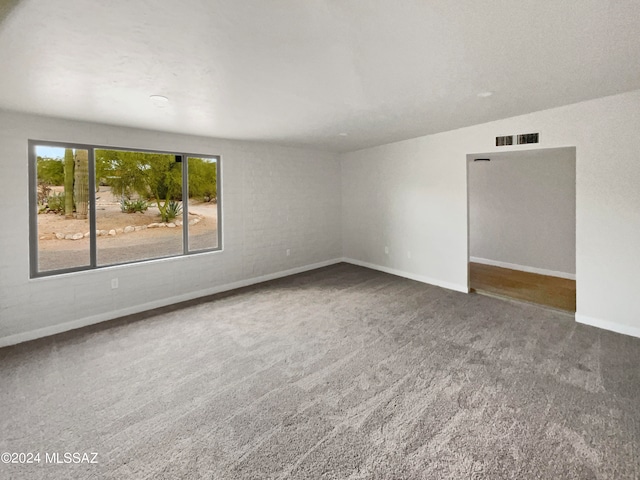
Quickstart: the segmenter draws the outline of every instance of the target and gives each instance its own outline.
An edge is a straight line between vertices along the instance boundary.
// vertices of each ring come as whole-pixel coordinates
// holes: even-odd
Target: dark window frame
[[[30,278],[46,277],[70,273],[97,270],[118,266],[145,263],[170,258],[177,258],[214,252],[222,251],[222,179],[221,173],[222,155],[203,154],[112,146],[29,139],[28,144],[29,207],[29,250]],[[182,205],[182,239],[183,253],[105,265],[97,265],[97,242],[95,158],[95,150],[115,150],[120,151],[170,155],[181,157],[182,169],[182,196],[183,200]],[[91,196],[89,203],[89,223],[90,231],[89,256],[90,260],[87,266],[74,267],[43,271],[39,271],[38,258],[38,210],[37,159],[36,150],[37,146],[79,149],[88,150],[89,172],[89,191]],[[217,220],[217,246],[212,248],[189,251],[189,228],[188,217],[189,211],[188,158],[216,159],[216,184],[217,192],[216,196]]]

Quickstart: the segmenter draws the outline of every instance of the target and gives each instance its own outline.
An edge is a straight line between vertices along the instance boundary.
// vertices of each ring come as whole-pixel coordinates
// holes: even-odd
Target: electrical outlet
[[[118,278],[113,278],[111,281],[111,288],[113,289],[117,289],[119,286],[119,282]]]
[[[388,255],[389,253],[389,247],[387,246],[385,246],[384,249],[385,254]]]
[[[407,251],[407,258],[410,259],[411,259],[411,252],[409,251]]]
[[[290,249],[286,249],[286,256],[290,256]]]

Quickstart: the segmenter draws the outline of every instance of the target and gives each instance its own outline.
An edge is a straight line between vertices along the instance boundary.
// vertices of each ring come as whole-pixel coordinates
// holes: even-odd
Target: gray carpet
[[[41,452],[41,464],[0,466],[0,478],[33,479],[199,479],[326,479],[640,479],[640,340],[576,324],[571,317],[544,309],[476,295],[464,295],[343,263],[305,274],[0,350],[0,452]],[[97,464],[44,464],[44,453],[98,452]]]

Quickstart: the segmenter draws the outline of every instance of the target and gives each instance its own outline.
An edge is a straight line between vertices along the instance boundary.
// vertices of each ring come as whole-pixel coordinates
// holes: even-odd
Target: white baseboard
[[[576,313],[575,318],[576,322],[614,332],[634,337],[640,338],[640,327],[634,327],[604,320],[591,317]]]
[[[576,280],[576,274],[562,272],[520,265],[476,257],[470,257],[470,262],[499,267],[509,269],[550,276],[568,279],[572,280]]]
[[[362,261],[349,258],[343,258],[342,261],[355,265],[364,267],[402,277],[428,284],[464,293],[469,293],[469,290],[467,286],[443,281],[436,279],[399,270]]]
[[[316,269],[343,262],[342,257],[321,262],[274,273],[235,282],[168,298],[163,298],[159,300],[79,319],[26,332],[16,334],[0,338],[0,348],[17,344],[57,334],[125,316],[211,295],[244,287]]]
[[[211,295],[313,270],[342,262],[364,267],[421,282],[464,293],[468,293],[468,288],[462,285],[445,282],[436,279],[349,258],[338,258],[321,262],[227,284],[142,304],[77,320],[0,338],[0,348],[17,344],[57,334],[133,314]],[[575,318],[576,322],[630,336],[640,338],[640,327],[634,327],[591,317],[576,313]],[[478,260],[472,258],[472,262]]]

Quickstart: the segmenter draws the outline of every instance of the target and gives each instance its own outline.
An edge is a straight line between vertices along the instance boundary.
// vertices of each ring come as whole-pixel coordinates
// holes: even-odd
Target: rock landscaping
[[[121,228],[106,230],[97,230],[97,236],[115,236],[121,234],[127,234],[153,228],[174,228],[182,226],[183,222],[179,221],[173,222],[156,222],[145,225],[131,226],[131,225]],[[68,234],[57,232],[55,234],[55,238],[59,240],[78,240],[89,237],[90,233],[88,232],[84,233]],[[202,217],[198,216],[189,220],[188,224],[192,227],[202,221]],[[41,236],[40,239],[46,239],[46,236]]]

